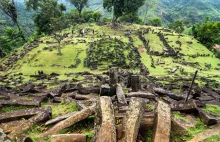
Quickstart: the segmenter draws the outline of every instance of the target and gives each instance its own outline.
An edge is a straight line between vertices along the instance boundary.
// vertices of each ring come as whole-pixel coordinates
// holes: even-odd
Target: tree
[[[20,27],[19,23],[18,22],[17,16],[17,12],[14,2],[14,0],[12,0],[10,3],[10,0],[0,0],[0,8],[6,15],[10,17],[13,22],[17,27],[20,33],[20,35],[25,42],[25,37],[21,28]]]
[[[142,19],[140,19],[137,13],[136,11],[136,13],[132,13],[124,15],[120,18],[120,21],[124,22],[133,23],[141,24],[142,23]]]
[[[84,22],[89,22],[89,20],[93,18],[93,13],[95,12],[91,11],[85,11],[87,10],[83,11],[82,16],[81,18],[84,19]]]
[[[215,44],[220,45],[220,22],[206,22],[202,24],[198,24],[198,23],[193,25],[192,32],[194,37],[198,40],[204,45],[208,48],[210,48],[211,49]]]
[[[145,0],[103,0],[103,7],[108,10],[106,11],[112,12],[113,10],[113,21],[112,19],[113,27],[116,23],[117,19],[123,15],[129,14],[132,13],[136,13],[138,11],[139,7],[143,5]]]
[[[57,41],[58,45],[57,50],[58,48],[58,55],[62,55],[61,48],[61,43],[64,38],[66,33],[62,30],[68,27],[67,21],[65,20],[65,16],[63,15],[57,18],[52,18],[51,21],[52,21],[51,24],[52,34],[53,38]]]
[[[162,26],[162,22],[161,21],[159,18],[155,18],[149,21],[149,23],[150,25],[155,26]]]
[[[154,8],[155,8],[155,6],[159,3],[153,0],[146,0],[143,7],[144,9],[144,21],[142,22],[146,23],[147,21],[147,16],[149,9]]]
[[[102,17],[101,13],[99,12],[94,12],[93,15],[93,20],[94,18],[95,22],[99,22],[101,17]]]
[[[54,30],[49,26],[52,24],[52,20],[51,19],[60,17],[63,13],[61,12],[66,10],[66,7],[62,4],[58,4],[57,0],[26,0],[25,2],[27,10],[33,9],[36,13],[34,18],[34,22],[36,26],[36,30],[40,36],[43,33],[49,34]]]
[[[84,7],[89,5],[87,5],[88,1],[89,0],[68,0],[69,2],[75,6],[78,11],[80,19],[81,18],[81,14]]]
[[[168,25],[169,28],[174,30],[175,31],[179,33],[182,33],[184,30],[184,26],[183,21],[177,20],[173,22]]]
[[[22,46],[24,42],[23,43],[23,39],[20,35],[20,33],[18,29],[9,27],[6,27],[3,33],[0,33],[0,51],[2,55],[5,55],[11,51],[15,48]],[[3,53],[5,54],[2,54]]]

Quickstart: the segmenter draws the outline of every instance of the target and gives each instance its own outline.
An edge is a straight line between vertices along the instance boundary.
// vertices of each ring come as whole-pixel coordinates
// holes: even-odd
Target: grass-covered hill
[[[57,42],[50,36],[46,36],[39,39],[39,40],[25,45],[16,52],[0,60],[1,65],[0,67],[3,71],[0,72],[0,76],[7,75],[13,78],[15,74],[22,74],[22,81],[25,82],[30,81],[39,82],[29,75],[34,75],[42,70],[45,74],[57,73],[61,75],[57,76],[59,80],[72,80],[66,75],[68,74],[83,71],[90,71],[98,73],[108,70],[108,66],[117,66],[125,70],[132,70],[139,73],[140,67],[145,67],[149,70],[150,76],[162,77],[163,76],[168,76],[172,77],[179,76],[190,78],[197,68],[199,70],[198,77],[201,81],[200,84],[206,84],[208,79],[213,83],[213,87],[219,84],[220,80],[220,59],[215,58],[212,52],[202,45],[192,37],[184,35],[180,35],[170,30],[159,27],[152,27],[136,25],[124,25],[118,29],[113,29],[108,25],[99,26],[95,24],[86,24],[84,25],[77,25],[74,30],[74,33],[69,29],[64,30],[69,34],[62,42],[62,55],[57,55]],[[84,28],[87,32],[83,38],[79,33],[79,30]],[[6,83],[11,85],[14,84],[6,79],[0,83],[5,84]],[[92,30],[96,31],[93,39],[92,35]]]
[[[216,123],[219,118],[219,99],[220,71],[220,59],[215,58],[212,52],[203,46],[190,36],[180,35],[168,29],[138,25],[123,25],[117,29],[112,29],[110,24],[103,25],[89,24],[76,25],[73,30],[69,29],[63,30],[64,39],[61,43],[61,49],[62,55],[59,55],[57,49],[58,45],[52,36],[45,36],[25,45],[10,55],[0,60],[0,116],[6,116],[5,114],[14,114],[17,109],[19,114],[24,109],[31,107],[34,109],[42,109],[52,116],[44,119],[52,119],[66,114],[78,112],[81,113],[85,109],[81,106],[89,107],[93,107],[94,100],[98,100],[104,90],[108,90],[108,96],[111,92],[111,88],[107,88],[110,81],[108,75],[113,76],[112,73],[107,72],[110,66],[116,66],[120,68],[116,80],[119,80],[122,92],[128,100],[129,92],[132,94],[129,84],[129,75],[134,74],[140,74],[141,86],[144,92],[152,91],[152,86],[161,88],[153,88],[156,91],[164,90],[168,95],[145,99],[147,103],[145,110],[152,115],[158,98],[170,102],[172,106],[176,102],[181,103],[186,96],[192,77],[197,68],[199,71],[192,92],[194,97],[199,91],[202,96],[187,102],[193,102],[193,113],[197,105],[196,101],[204,103],[203,110],[216,118],[210,117],[210,120]],[[206,134],[207,141],[212,140],[219,141],[219,125],[215,126],[211,130],[206,125],[206,116],[200,120],[196,115],[181,113],[172,111],[172,120],[187,126],[182,134],[172,130],[170,142],[182,142],[193,138],[196,139],[198,135]],[[59,123],[47,125],[43,122],[33,121],[33,118],[40,117],[42,113],[27,119],[22,118],[18,123],[10,122],[1,123],[0,128],[9,124],[13,124],[20,126],[6,131],[10,139],[18,138],[22,135],[28,136],[35,141],[39,140],[50,141],[51,137],[43,134],[52,129]],[[94,125],[94,120],[97,116],[91,115],[91,116],[79,122],[73,125],[58,132],[58,134],[86,134],[88,138],[87,141],[91,142],[95,132]],[[138,137],[141,141],[152,141],[153,128],[147,125],[148,130],[140,130],[140,138]],[[120,117],[123,108],[130,109],[126,106],[122,107],[116,104],[115,107],[115,112]],[[121,118],[116,118],[116,125],[122,124]],[[82,28],[86,31],[83,37],[79,32]],[[93,38],[92,30],[96,33]],[[211,88],[215,90],[214,95],[212,90],[207,88]],[[1,117],[0,121],[3,121],[5,117]],[[70,116],[69,117],[63,121],[69,120]]]

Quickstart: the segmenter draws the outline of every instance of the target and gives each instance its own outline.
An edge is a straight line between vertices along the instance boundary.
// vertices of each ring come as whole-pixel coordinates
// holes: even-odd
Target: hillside
[[[152,142],[154,127],[160,126],[160,130],[166,131],[166,140],[173,142],[183,142],[190,139],[209,140],[219,140],[219,125],[209,126],[218,123],[220,116],[220,92],[219,87],[220,83],[220,59],[215,58],[211,52],[197,41],[189,36],[177,34],[171,30],[160,27],[154,27],[139,25],[123,25],[118,29],[112,29],[110,25],[83,24],[75,26],[73,31],[70,29],[64,29],[64,39],[61,43],[61,49],[62,55],[58,55],[57,44],[52,36],[46,36],[25,45],[10,55],[0,60],[0,126],[10,139],[24,138],[22,136],[29,137],[35,141],[39,140],[48,142],[54,137],[50,134],[65,134],[62,139],[70,137],[73,138],[83,138],[83,142],[91,142],[95,135],[98,123],[94,123],[98,118],[107,116],[113,119],[112,124],[113,127],[111,132],[116,135],[115,130],[120,131],[121,124],[131,125],[137,124],[139,131],[129,131],[137,134],[137,139],[142,142]],[[191,93],[188,102],[184,103],[194,73],[198,68],[198,73]],[[159,115],[163,121],[157,121],[158,125],[154,124],[155,114]],[[81,29],[88,31],[83,38],[79,31]],[[124,104],[122,104],[118,94],[124,96]],[[124,120],[128,116],[132,116],[133,122]],[[173,126],[171,132],[171,119],[178,124]],[[185,133],[179,133],[178,126],[182,129]],[[109,69],[109,67],[118,67],[118,71],[114,68]],[[92,35],[93,28],[95,32],[94,38]],[[108,130],[109,132],[109,127],[101,126]],[[102,110],[102,114],[97,113],[93,114]],[[110,119],[102,119],[102,121],[107,121]],[[159,131],[159,136],[164,134]],[[139,77],[134,84],[134,80]],[[140,121],[142,117],[144,121]],[[203,136],[203,133],[208,135]]]
[[[59,79],[63,80],[68,79],[65,74],[93,69],[93,72],[100,72],[108,69],[108,66],[114,65],[122,67],[124,69],[139,69],[142,63],[149,69],[150,75],[155,76],[180,76],[191,77],[191,73],[194,73],[195,69],[199,69],[199,76],[215,80],[220,81],[216,76],[219,76],[220,60],[214,57],[213,53],[203,46],[190,36],[179,35],[167,29],[143,26],[136,25],[132,26],[123,26],[123,28],[119,30],[113,30],[108,26],[97,26],[93,24],[86,24],[85,26],[79,25],[75,28],[75,35],[70,35],[63,41],[62,48],[62,56],[57,55],[56,45],[51,37],[42,37],[38,42],[25,45],[25,50],[21,49],[10,57],[8,62],[6,58],[1,61],[2,66],[6,71],[2,72],[3,74],[7,73],[14,74],[21,73],[25,76],[25,81],[31,80],[28,76],[36,74],[37,71],[42,70],[46,73],[49,74],[53,72],[60,74]],[[81,27],[90,30],[95,28],[95,38],[91,38],[91,30],[86,37],[79,37],[78,31]],[[159,37],[158,33],[163,33],[165,37]],[[140,37],[140,32],[144,33],[141,41]],[[19,54],[25,54],[23,56],[19,61]],[[13,58],[17,58],[18,61],[13,62]],[[171,73],[172,69],[176,69],[175,73]],[[130,29],[132,29],[130,34],[129,36]]]

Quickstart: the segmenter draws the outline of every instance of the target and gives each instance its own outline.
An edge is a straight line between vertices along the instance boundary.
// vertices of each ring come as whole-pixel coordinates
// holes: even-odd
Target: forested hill
[[[149,6],[149,3],[147,3],[139,9],[139,16],[141,16],[144,20],[144,16],[145,16],[149,19],[157,17],[161,18],[164,24],[165,24],[169,23],[177,19],[185,20],[189,20],[192,23],[194,23],[205,19],[207,16],[211,18],[211,20],[218,21],[220,20],[220,1],[218,0],[145,0],[150,2],[151,3],[157,3],[157,4],[153,6]],[[102,1],[104,0],[89,0],[89,4],[90,4],[93,10],[99,10],[103,12]],[[147,11],[146,9],[147,6]]]
[[[26,11],[26,6],[25,8],[24,0],[15,0],[15,5],[17,9],[18,19],[19,23],[25,31],[24,33],[28,35],[32,34],[34,30],[34,26],[33,15],[34,13],[31,11]],[[4,22],[7,26],[11,26],[10,27],[14,25],[10,18],[4,13],[0,10],[0,21]],[[2,30],[0,26],[0,32],[2,32],[3,28]]]
[[[197,22],[198,21],[203,20],[208,16],[212,19],[210,20],[219,21],[220,19],[220,1],[218,0],[160,0],[159,3],[157,10],[157,13],[158,11],[160,15],[159,15],[163,20],[164,21],[169,21],[169,22],[175,19],[186,19],[193,23]]]
[[[166,24],[173,21],[177,19],[186,20],[188,20],[193,23],[203,20],[208,16],[212,19],[210,20],[219,21],[220,19],[220,1],[218,0],[146,0],[151,3],[154,2],[159,3],[153,6],[146,5],[146,4],[140,8],[139,12],[139,16],[140,16],[144,19],[145,14],[148,20],[149,19],[157,17],[161,18],[164,24]],[[21,22],[28,22],[28,24],[32,24],[34,23],[30,21],[30,17],[24,9],[25,9],[24,0],[15,0],[17,6],[19,10],[19,15],[24,15],[19,17]],[[89,7],[87,9],[96,11],[100,11],[103,15],[108,17],[112,15],[108,13],[103,9],[102,5],[102,1],[104,0],[89,0],[88,3],[89,3]],[[59,0],[59,2],[61,2],[65,4],[69,9],[73,7],[66,1],[68,0]],[[0,13],[1,15],[0,17],[2,21],[2,15],[4,15]],[[148,7],[147,11],[146,9],[146,7]],[[21,25],[25,25],[27,24],[23,24]],[[150,9],[148,8],[151,7]],[[24,18],[26,19],[21,19]]]

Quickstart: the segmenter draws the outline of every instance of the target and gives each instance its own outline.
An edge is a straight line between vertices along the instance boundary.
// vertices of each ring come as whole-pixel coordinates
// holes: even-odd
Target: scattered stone
[[[51,142],[86,142],[87,140],[87,135],[83,134],[61,134],[57,135],[52,135],[50,139]]]
[[[143,98],[154,99],[159,96],[157,95],[152,93],[146,92],[129,92],[131,93],[127,93],[126,96],[129,97],[138,97]]]
[[[127,105],[127,101],[126,101],[124,93],[121,85],[119,84],[117,84],[116,93],[118,101],[119,104],[123,105]]]
[[[124,137],[123,137],[122,141],[125,142],[135,142],[137,140],[138,132],[142,118],[143,118],[144,111],[144,107],[145,103],[144,103],[143,99],[139,98],[131,98],[130,104],[129,107],[129,111],[127,111],[125,116],[123,120]]]
[[[66,119],[58,123],[48,130],[44,132],[39,136],[41,137],[45,137],[56,133],[60,131],[61,130],[73,125],[78,122],[88,117],[94,113],[95,111],[96,105],[93,105],[85,109],[82,109],[84,110],[78,112]]]
[[[203,109],[199,108],[197,108],[198,112],[198,116],[204,123],[204,124],[208,126],[213,125],[217,123],[218,123],[218,119],[204,111]]]
[[[111,98],[106,96],[102,96],[104,97],[100,97],[100,99],[97,105],[96,111],[95,124],[95,132],[93,137],[93,141],[100,142],[104,142],[102,141],[109,142],[116,142],[116,132],[115,123],[114,110],[113,105],[111,101]]]
[[[178,118],[177,119],[174,115],[172,118],[172,131],[182,131],[187,132],[188,130],[188,128],[193,127],[195,126],[197,122],[194,118],[194,117],[188,114],[179,113],[180,116],[181,114],[184,119]],[[172,113],[174,114],[177,112]]]
[[[158,101],[157,110],[156,108],[155,115],[155,122],[153,140],[154,142],[158,142],[162,140],[164,142],[169,142],[170,140],[171,123],[171,109],[169,105],[161,101]]]

